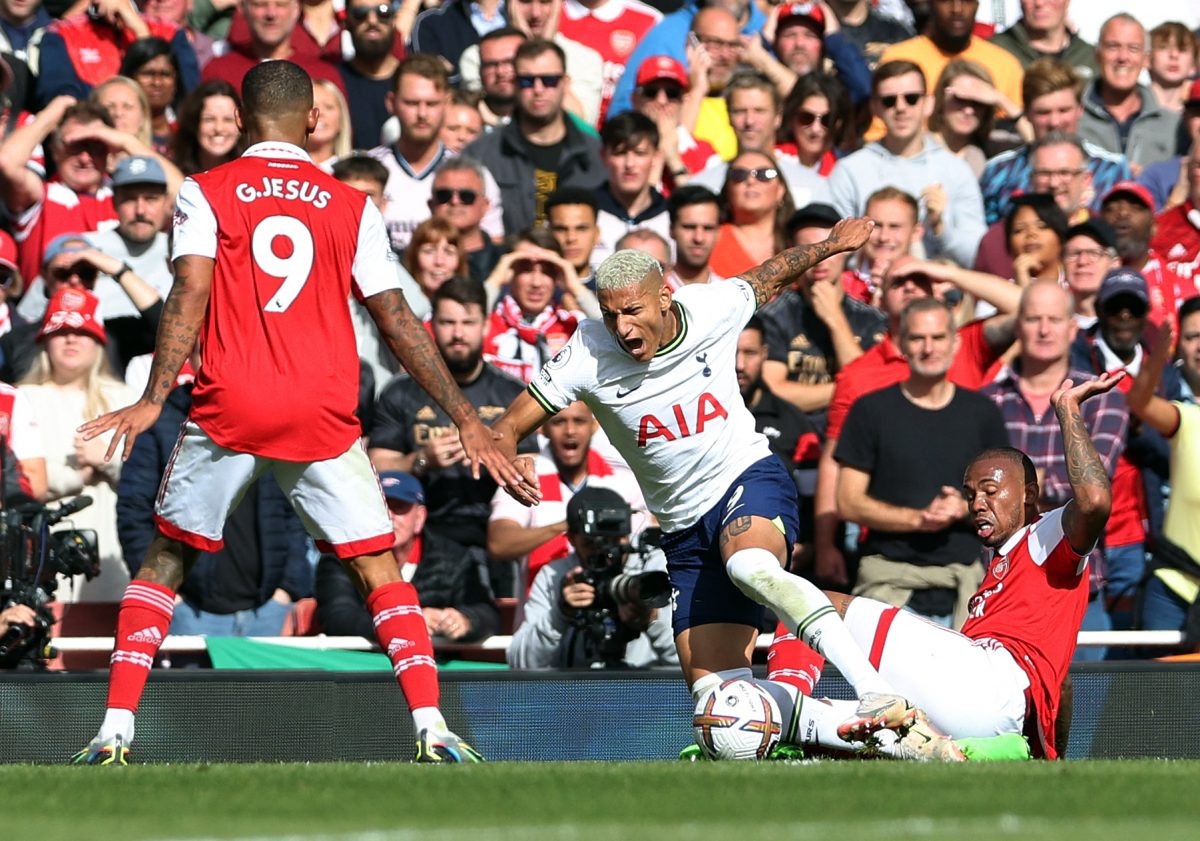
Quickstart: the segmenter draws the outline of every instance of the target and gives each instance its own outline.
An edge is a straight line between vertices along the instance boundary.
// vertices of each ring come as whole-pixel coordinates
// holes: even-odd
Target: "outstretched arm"
[[[541,500],[541,492],[534,466],[534,458],[527,456],[517,457],[516,449],[519,442],[545,422],[551,415],[527,390],[520,393],[503,415],[493,425],[492,430],[498,448],[506,454],[520,478],[519,482],[508,485],[505,489],[514,499],[526,506],[535,505]]]
[[[1170,359],[1174,344],[1174,337],[1172,319],[1166,319],[1159,332],[1158,340],[1147,357],[1143,362],[1126,398],[1130,412],[1167,438],[1174,437],[1180,422],[1180,411],[1175,405],[1156,394],[1165,367]]]
[[[1103,463],[1092,442],[1090,433],[1083,419],[1080,406],[1089,397],[1109,391],[1124,377],[1125,371],[1118,371],[1075,385],[1069,379],[1053,394],[1052,400],[1063,435],[1066,470],[1073,494],[1064,511],[1062,521],[1063,531],[1073,548],[1081,554],[1089,552],[1103,533],[1111,510],[1112,500],[1110,479]]]
[[[479,478],[481,465],[487,469],[498,484],[504,486],[520,481],[521,476],[493,441],[493,434],[480,420],[475,408],[462,393],[421,321],[414,314],[399,289],[389,289],[366,298],[364,302],[388,347],[413,378],[438,404],[458,427],[461,442],[471,463],[473,477]]]
[[[215,262],[212,258],[189,255],[175,259],[175,280],[163,308],[150,376],[142,398],[130,407],[104,415],[79,427],[85,440],[90,440],[111,429],[116,431],[105,457],[106,461],[112,458],[123,437],[125,441],[122,458],[128,459],[136,438],[157,420],[163,404],[173,388],[180,368],[193,350],[208,303]]]
[[[827,239],[816,244],[797,246],[786,250],[740,276],[755,289],[757,304],[760,308],[771,300],[782,290],[795,282],[810,268],[828,257],[838,253],[857,250],[866,242],[875,223],[871,220],[864,218],[842,219],[835,225]]]

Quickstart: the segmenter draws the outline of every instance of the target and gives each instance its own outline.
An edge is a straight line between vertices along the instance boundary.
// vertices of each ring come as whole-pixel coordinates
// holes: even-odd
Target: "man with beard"
[[[493,496],[487,534],[488,555],[495,561],[517,561],[518,626],[523,605],[537,572],[547,563],[567,556],[572,551],[566,536],[566,507],[574,495],[585,488],[606,488],[616,491],[633,508],[633,536],[651,524],[641,492],[628,469],[605,458],[591,443],[599,427],[585,403],[576,401],[549,420],[541,430],[547,441],[536,458],[535,469],[543,495],[542,504],[532,507],[522,506],[501,489]]]
[[[354,50],[354,56],[350,61],[339,63],[338,68],[346,90],[352,134],[352,141],[354,149],[368,149],[380,144],[380,129],[390,116],[386,102],[393,89],[393,78],[400,61],[391,53],[396,34],[395,23],[397,6],[382,4],[365,0],[350,0],[346,6],[347,27]]]
[[[459,545],[463,550],[485,547],[488,516],[497,484],[488,474],[474,480],[458,432],[440,407],[410,377],[396,377],[381,392],[368,435],[368,453],[377,471],[402,471],[418,477],[425,487],[429,515],[425,536]],[[447,281],[433,294],[430,326],[439,353],[458,386],[486,424],[493,422],[523,389],[523,384],[483,360],[486,296],[481,282],[457,277]],[[536,452],[536,441],[532,435],[519,443],[520,452]],[[497,595],[511,594],[511,576],[507,577],[507,589],[497,581]]]
[[[518,95],[513,120],[499,129],[481,137],[465,148],[464,153],[481,161],[494,177],[503,196],[503,230],[521,231],[545,222],[545,200],[559,187],[573,186],[596,189],[603,183],[606,174],[600,160],[598,141],[580,130],[564,114],[563,101],[568,80],[563,50],[551,41],[536,40],[523,43],[516,52],[515,62]]]
[[[1133,601],[1144,577],[1147,535],[1161,530],[1164,511],[1163,487],[1168,481],[1170,450],[1167,440],[1149,425],[1131,423],[1125,448],[1119,460],[1112,481],[1113,508],[1104,539],[1105,579],[1104,586],[1105,604],[1115,630],[1127,630],[1132,627]],[[1142,367],[1148,360],[1152,346],[1144,339],[1150,298],[1145,280],[1137,271],[1121,266],[1106,273],[1096,298],[1097,324],[1079,333],[1072,347],[1072,368],[1096,374],[1124,371],[1129,375],[1117,385],[1127,395]],[[1180,376],[1174,365],[1167,365],[1157,378],[1159,395],[1172,400],[1181,398]]]
[[[1116,232],[1116,248],[1122,264],[1141,273],[1148,286],[1150,308],[1147,320],[1157,327],[1167,318],[1174,318],[1183,301],[1197,295],[1197,290],[1192,280],[1180,276],[1169,267],[1164,259],[1150,245],[1156,233],[1155,204],[1147,188],[1135,182],[1127,181],[1116,185],[1103,199],[1101,214]]]
[[[506,26],[484,35],[479,44],[479,85],[484,97],[480,105],[480,113],[486,125],[493,126],[506,124],[512,117],[516,102],[517,86],[514,61],[517,50],[527,39],[522,31],[510,26]]]
[[[949,627],[961,628],[967,617],[968,601],[984,578],[979,562],[979,541],[965,522],[969,510],[957,485],[973,457],[981,451],[1008,446],[1010,440],[999,410],[976,391],[956,387],[948,376],[958,344],[951,308],[934,297],[920,297],[907,304],[900,318],[899,344],[910,369],[907,380],[861,397],[850,410],[833,454],[840,466],[836,491],[838,514],[870,530],[860,547],[861,556],[855,593],[898,607],[903,607]]]

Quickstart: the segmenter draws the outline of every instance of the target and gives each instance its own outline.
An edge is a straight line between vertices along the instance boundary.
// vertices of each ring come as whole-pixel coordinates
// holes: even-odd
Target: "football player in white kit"
[[[605,260],[596,271],[596,287],[604,322],[584,321],[564,347],[545,366],[492,429],[526,478],[505,490],[525,505],[537,504],[541,496],[531,460],[517,459],[514,444],[575,400],[583,400],[638,479],[649,507],[659,520],[674,592],[673,621],[681,667],[695,698],[726,679],[751,678],[750,664],[763,604],[769,607],[802,639],[836,665],[861,700],[837,731],[858,742],[879,730],[893,731],[912,757],[961,759],[951,740],[932,729],[923,713],[891,690],[855,644],[826,595],[809,582],[784,570],[799,528],[795,484],[759,432],[739,393],[734,366],[738,335],[752,314],[816,263],[836,253],[858,250],[874,226],[867,218],[840,221],[823,242],[790,248],[737,278],[714,284],[687,286],[674,292],[664,283],[660,263],[644,252],[623,249]],[[765,681],[786,722],[796,708],[796,689]]]

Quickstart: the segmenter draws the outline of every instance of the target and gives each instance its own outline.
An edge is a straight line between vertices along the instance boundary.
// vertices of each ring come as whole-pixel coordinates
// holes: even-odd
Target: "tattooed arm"
[[[1103,462],[1094,446],[1079,405],[1090,397],[1109,391],[1125,376],[1124,371],[1118,371],[1077,385],[1068,380],[1053,394],[1052,401],[1062,430],[1066,471],[1074,495],[1067,505],[1062,518],[1063,530],[1072,547],[1082,555],[1092,550],[1105,529],[1112,505],[1111,483]]]
[[[797,246],[786,250],[740,276],[755,289],[757,304],[760,308],[771,300],[781,291],[798,280],[810,268],[828,257],[838,253],[857,250],[866,242],[874,225],[873,221],[865,218],[851,218],[839,221],[834,227],[826,240],[812,245]]]
[[[415,316],[400,290],[390,289],[368,297],[364,302],[388,347],[412,377],[443,409],[459,429],[460,439],[471,465],[474,478],[479,478],[481,465],[487,468],[499,485],[504,486],[520,481],[520,475],[507,458],[496,446],[492,433],[481,421],[474,406],[465,397],[447,368],[441,355],[422,322]]]
[[[174,283],[163,308],[149,380],[142,397],[130,407],[104,415],[83,425],[79,429],[87,441],[111,429],[116,431],[104,459],[111,460],[123,437],[125,441],[122,458],[128,459],[137,436],[154,424],[184,362],[192,352],[207,308],[215,262],[212,258],[190,255],[176,259]]]

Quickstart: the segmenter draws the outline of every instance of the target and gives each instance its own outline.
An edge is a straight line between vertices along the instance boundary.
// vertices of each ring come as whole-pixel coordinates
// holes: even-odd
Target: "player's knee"
[[[726,569],[730,578],[739,589],[749,597],[761,603],[771,603],[770,595],[785,575],[776,556],[770,551],[760,548],[747,548],[736,552],[726,561]]]
[[[847,611],[850,605],[856,598],[851,595],[834,591],[824,590],[823,593],[828,598],[840,617],[844,619]]]
[[[691,692],[694,700],[698,700],[710,689],[728,680],[739,679],[751,679],[753,675],[751,668],[734,668],[708,673],[696,679],[691,686]]]

